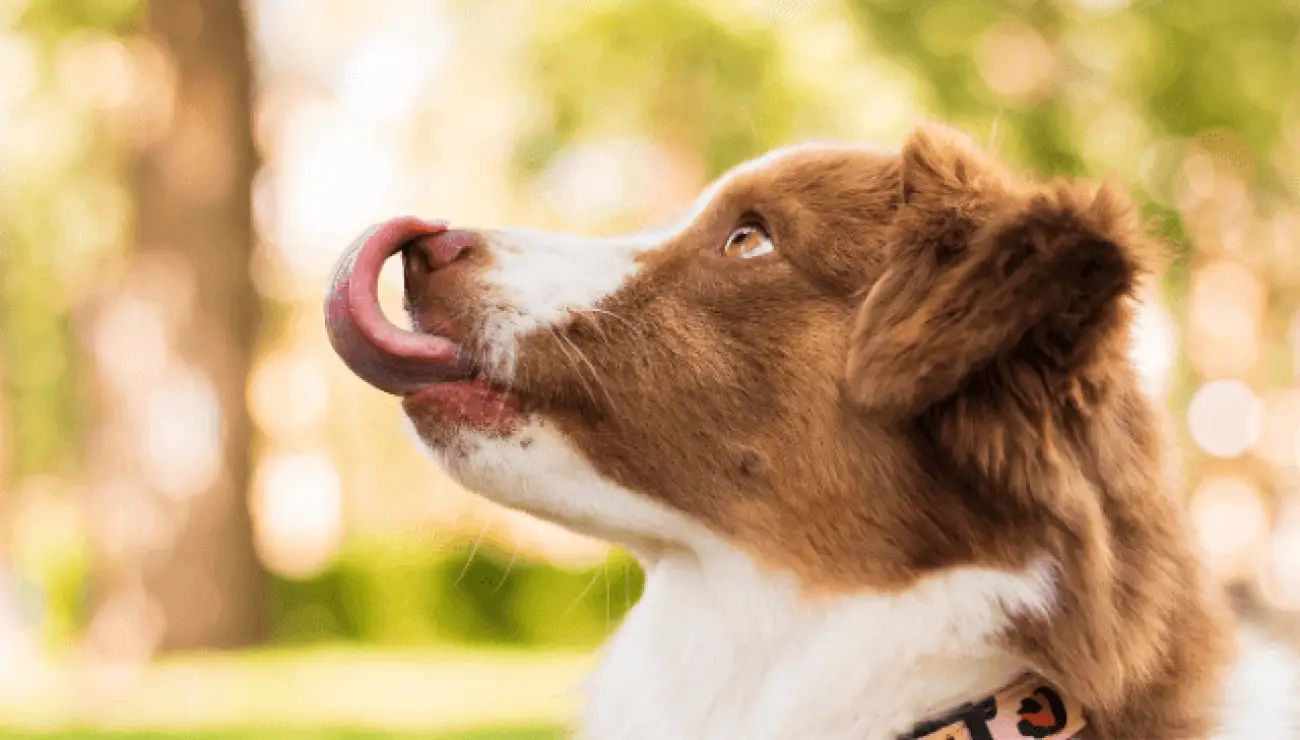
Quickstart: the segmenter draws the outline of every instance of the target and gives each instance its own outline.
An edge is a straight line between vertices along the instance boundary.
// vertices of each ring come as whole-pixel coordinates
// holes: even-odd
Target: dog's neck
[[[1051,568],[1046,563],[1019,574],[973,569],[946,570],[898,594],[858,594],[817,600],[801,594],[793,579],[758,571],[746,556],[720,547],[706,556],[697,552],[664,555],[648,565],[645,595],[607,646],[604,662],[590,680],[582,735],[593,740],[648,738],[855,738],[892,740],[921,722],[998,690],[1027,668],[999,647],[997,638],[1008,626],[1008,614],[1051,609]]]

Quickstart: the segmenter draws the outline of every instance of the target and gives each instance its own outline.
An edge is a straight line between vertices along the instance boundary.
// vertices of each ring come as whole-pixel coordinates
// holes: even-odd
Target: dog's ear
[[[1019,352],[1044,371],[1054,371],[1063,377],[1086,365],[1108,338],[1122,334],[1128,311],[1123,302],[1144,272],[1149,245],[1140,235],[1129,204],[1116,190],[1063,183],[1040,187],[1018,180],[964,136],[943,127],[925,126],[914,132],[902,150],[900,169],[901,205],[887,237],[887,267],[859,308],[850,340],[846,378],[849,397],[864,410],[890,417],[911,416],[956,393],[972,374]]]

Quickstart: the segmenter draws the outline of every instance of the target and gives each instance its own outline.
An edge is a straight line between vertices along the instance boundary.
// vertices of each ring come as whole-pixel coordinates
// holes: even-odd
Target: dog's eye
[[[723,257],[746,259],[758,257],[774,252],[774,246],[770,238],[762,228],[756,225],[745,225],[735,230],[727,240],[722,249]]]

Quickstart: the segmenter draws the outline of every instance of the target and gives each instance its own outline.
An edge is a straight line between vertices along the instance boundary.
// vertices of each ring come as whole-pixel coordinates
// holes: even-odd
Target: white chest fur
[[[904,593],[859,595],[814,601],[798,596],[792,580],[757,572],[742,554],[731,552],[702,560],[693,554],[668,557],[649,567],[645,596],[607,647],[604,662],[590,680],[581,736],[590,740],[782,738],[894,738],[918,721],[1001,687],[1025,668],[994,645],[1012,613],[1049,610],[1052,598],[1051,569],[1046,563],[1019,574],[964,568],[935,576]]]

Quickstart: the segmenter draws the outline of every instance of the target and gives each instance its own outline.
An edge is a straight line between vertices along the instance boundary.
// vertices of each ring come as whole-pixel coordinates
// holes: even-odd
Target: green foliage
[[[69,645],[82,628],[86,618],[86,588],[89,581],[90,560],[84,547],[51,553],[41,572],[34,574],[37,588],[41,589],[43,596],[43,638],[47,645],[55,649]]]
[[[979,132],[988,130],[996,117],[999,129],[1008,128],[1020,153],[1026,154],[1029,164],[1057,173],[1077,174],[1083,169],[1065,115],[1058,104],[1039,104],[1022,108],[1011,107],[986,85],[972,61],[985,34],[996,25],[1016,20],[1047,34],[1058,34],[1062,25],[1062,16],[1057,3],[971,2],[967,0],[944,0],[928,3],[903,2],[895,0],[864,0],[848,4],[856,20],[881,50],[896,57],[916,71],[921,90],[936,116]]]
[[[25,228],[25,220],[55,216],[36,206],[30,210],[4,207],[0,202],[0,224],[4,224],[9,235],[8,249],[0,251],[0,368],[0,374],[9,386],[9,413],[17,422],[14,428],[14,465],[5,473],[19,478],[30,474],[54,472],[76,452],[80,438],[82,407],[78,402],[76,366],[70,360],[79,354],[67,308],[50,299],[50,287],[57,275],[37,251],[42,235],[50,233],[41,227]],[[21,211],[22,218],[6,217]]]
[[[598,644],[637,599],[643,586],[643,574],[630,558],[620,553],[598,568],[570,571],[550,564],[515,562],[493,547],[463,548],[437,554],[415,542],[351,546],[327,571],[305,580],[273,578],[269,588],[269,608],[273,642],[298,644],[339,640],[386,645],[449,644],[501,644],[584,648]]]
[[[557,14],[553,27],[541,29],[531,87],[549,109],[534,134],[520,145],[517,158],[526,171],[543,167],[563,146],[579,136],[598,134],[626,135],[629,130],[639,130],[689,151],[701,153],[709,174],[716,175],[739,160],[783,142],[791,134],[798,95],[785,82],[773,35],[767,31],[736,32],[696,4],[682,0],[633,0],[579,17]]]
[[[1080,125],[1108,106],[1132,104],[1152,130],[1152,137],[1166,135],[1192,137],[1220,129],[1235,132],[1231,140],[1257,160],[1263,185],[1279,181],[1268,155],[1287,124],[1286,112],[1300,68],[1300,6],[1285,0],[1257,2],[1207,2],[1203,0],[1139,1],[1128,11],[1099,15],[1066,3],[950,0],[919,4],[902,0],[850,0],[854,17],[876,47],[911,66],[936,115],[985,130],[994,118],[1023,163],[1054,173],[1079,174],[1082,170]],[[991,91],[973,62],[988,31],[1002,24],[1018,24],[1034,29],[1064,58],[1060,78],[1043,100],[1018,105]],[[1084,110],[1068,101],[1069,77],[1090,77],[1105,89],[1096,108]],[[1096,54],[1100,59],[1082,59],[1081,49],[1089,39],[1107,39],[1112,45]]]
[[[84,269],[93,258],[86,234],[78,234],[71,211],[94,209],[101,222],[93,239],[121,239],[120,224],[107,223],[105,193],[117,179],[120,154],[105,142],[97,113],[77,110],[57,84],[55,67],[59,44],[80,32],[119,33],[137,23],[144,4],[138,0],[28,0],[18,20],[18,31],[36,42],[38,80],[26,113],[51,126],[52,152],[37,172],[0,171],[0,333],[0,378],[9,395],[8,415],[19,421],[13,430],[13,463],[3,470],[4,478],[21,478],[36,473],[61,473],[75,464],[85,420],[80,354],[73,327],[69,292],[51,286],[66,286],[71,269]]]
[[[27,6],[21,17],[21,25],[27,32],[48,38],[57,38],[77,31],[88,30],[99,30],[117,33],[124,32],[137,23],[146,5],[145,0],[5,0],[9,2],[25,2]]]

